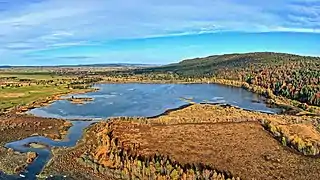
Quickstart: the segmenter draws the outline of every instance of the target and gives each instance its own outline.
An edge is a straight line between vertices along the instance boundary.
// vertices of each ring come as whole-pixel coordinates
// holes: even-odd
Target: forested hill
[[[275,94],[310,104],[320,106],[320,57],[310,57],[279,53],[264,52],[262,53],[233,54],[210,56],[209,57],[186,60],[179,63],[153,68],[147,68],[142,70],[138,70],[134,73],[160,73],[177,74],[179,78],[191,78],[214,77],[224,79],[243,81],[271,89]]]

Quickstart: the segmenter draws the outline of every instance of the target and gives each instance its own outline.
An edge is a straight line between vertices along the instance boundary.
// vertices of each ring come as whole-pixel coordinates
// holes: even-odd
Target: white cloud
[[[58,43],[50,44],[49,47],[63,47],[78,46],[84,46],[84,45],[88,46],[91,45],[89,46],[95,45],[94,43],[90,43],[86,41],[80,41],[76,42],[72,42]]]
[[[304,28],[291,28],[281,27],[277,27],[279,28],[275,28],[270,31],[281,32],[294,32],[309,33],[320,33],[320,29],[316,29]]]

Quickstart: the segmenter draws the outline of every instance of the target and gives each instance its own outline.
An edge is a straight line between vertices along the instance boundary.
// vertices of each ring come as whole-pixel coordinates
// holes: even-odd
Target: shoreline
[[[320,107],[307,105],[309,106],[309,110],[312,109],[317,112],[310,112],[301,108],[305,105],[305,104],[298,101],[275,95],[267,89],[259,86],[254,85],[250,85],[245,82],[223,79],[219,79],[199,80],[195,80],[192,82],[176,80],[151,80],[121,79],[117,79],[111,81],[103,80],[96,84],[127,84],[131,83],[142,84],[187,84],[185,85],[192,84],[212,84],[228,86],[232,87],[241,88],[264,97],[265,99],[265,103],[271,107],[274,106],[277,108],[283,109],[285,114],[287,113],[291,115],[294,113],[297,115],[301,115],[316,116],[320,116]]]
[[[88,89],[75,90],[75,91],[72,90],[66,93],[57,94],[26,105],[18,108],[12,108],[3,114],[11,113],[22,114],[30,110],[41,107],[47,106],[59,100],[65,99],[60,97],[74,94],[76,95],[99,91],[99,88],[96,87],[96,85],[103,84],[128,84],[132,83],[137,84],[183,84],[187,85],[192,84],[212,84],[232,87],[237,88],[241,88],[253,93],[257,94],[265,98],[264,102],[267,106],[272,107],[278,108],[284,110],[280,114],[285,114],[301,116],[305,115],[308,116],[313,116],[317,117],[320,116],[320,107],[310,106],[312,108],[319,109],[319,112],[314,113],[304,110],[299,107],[297,107],[304,103],[297,102],[293,100],[271,94],[269,98],[267,94],[267,89],[257,86],[251,86],[244,82],[230,80],[220,79],[216,79],[208,81],[201,80],[197,80],[192,82],[175,80],[169,80],[165,81],[161,80],[134,80],[130,79],[124,80],[118,80],[108,81],[104,80],[94,83],[92,87]],[[291,105],[299,103],[301,104],[295,105]],[[259,91],[256,90],[258,87]]]
[[[128,84],[132,83],[139,84],[186,84],[184,85],[193,84],[213,84],[232,87],[245,89],[246,90],[264,97],[265,99],[264,101],[268,106],[283,109],[283,114],[297,115],[320,116],[320,107],[315,106],[311,106],[308,108],[317,111],[315,112],[310,112],[301,108],[304,104],[297,101],[274,95],[273,93],[268,92],[268,89],[263,88],[259,86],[251,85],[245,82],[236,81],[223,79],[216,79],[202,80],[200,79],[192,81],[192,82],[180,80],[155,80],[149,79],[145,80],[129,79],[124,79],[120,78],[118,79],[114,79],[108,80],[104,79],[100,81],[93,84],[91,88],[87,89],[69,89],[69,92],[57,94],[48,97],[28,104],[23,106],[17,107],[13,107],[5,110],[4,114],[8,114],[13,113],[18,114],[22,114],[30,110],[41,107],[47,106],[59,100],[63,100],[62,96],[70,95],[75,94],[75,95],[88,93],[91,92],[95,92],[99,90],[95,85],[104,84]]]

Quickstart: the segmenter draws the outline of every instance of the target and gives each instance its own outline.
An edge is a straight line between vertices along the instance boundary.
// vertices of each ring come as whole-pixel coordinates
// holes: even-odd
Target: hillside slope
[[[160,67],[150,68],[135,70],[135,74],[145,74],[154,73],[176,75],[175,77],[182,78],[198,78],[211,77],[248,82],[250,84],[258,85],[272,90],[274,94],[279,95],[305,103],[320,106],[320,57],[315,57],[301,56],[289,54],[266,52],[258,53],[234,54],[218,55],[181,61],[180,63],[172,64]]]

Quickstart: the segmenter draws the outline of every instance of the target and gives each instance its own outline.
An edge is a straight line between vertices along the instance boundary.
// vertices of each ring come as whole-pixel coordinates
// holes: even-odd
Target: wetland
[[[87,128],[90,124],[105,120],[114,117],[150,117],[157,116],[171,109],[175,109],[190,104],[200,103],[227,104],[248,110],[264,112],[274,114],[280,112],[280,109],[270,108],[264,103],[265,98],[240,88],[228,86],[212,84],[150,84],[128,83],[126,84],[99,84],[94,87],[100,90],[82,94],[73,94],[63,97],[49,105],[33,109],[27,112],[33,116],[49,118],[57,118],[69,120],[74,120],[71,127],[66,134],[65,140],[53,140],[47,137],[39,136],[32,136],[18,141],[8,142],[5,146],[21,153],[32,152],[36,152],[38,156],[32,163],[30,163],[20,175],[29,179],[36,178],[36,175],[40,174],[46,163],[52,158],[51,149],[59,147],[68,148],[75,146],[77,142],[82,136],[83,129]],[[90,101],[84,104],[73,103],[69,101],[71,97],[75,99],[90,99]]]

